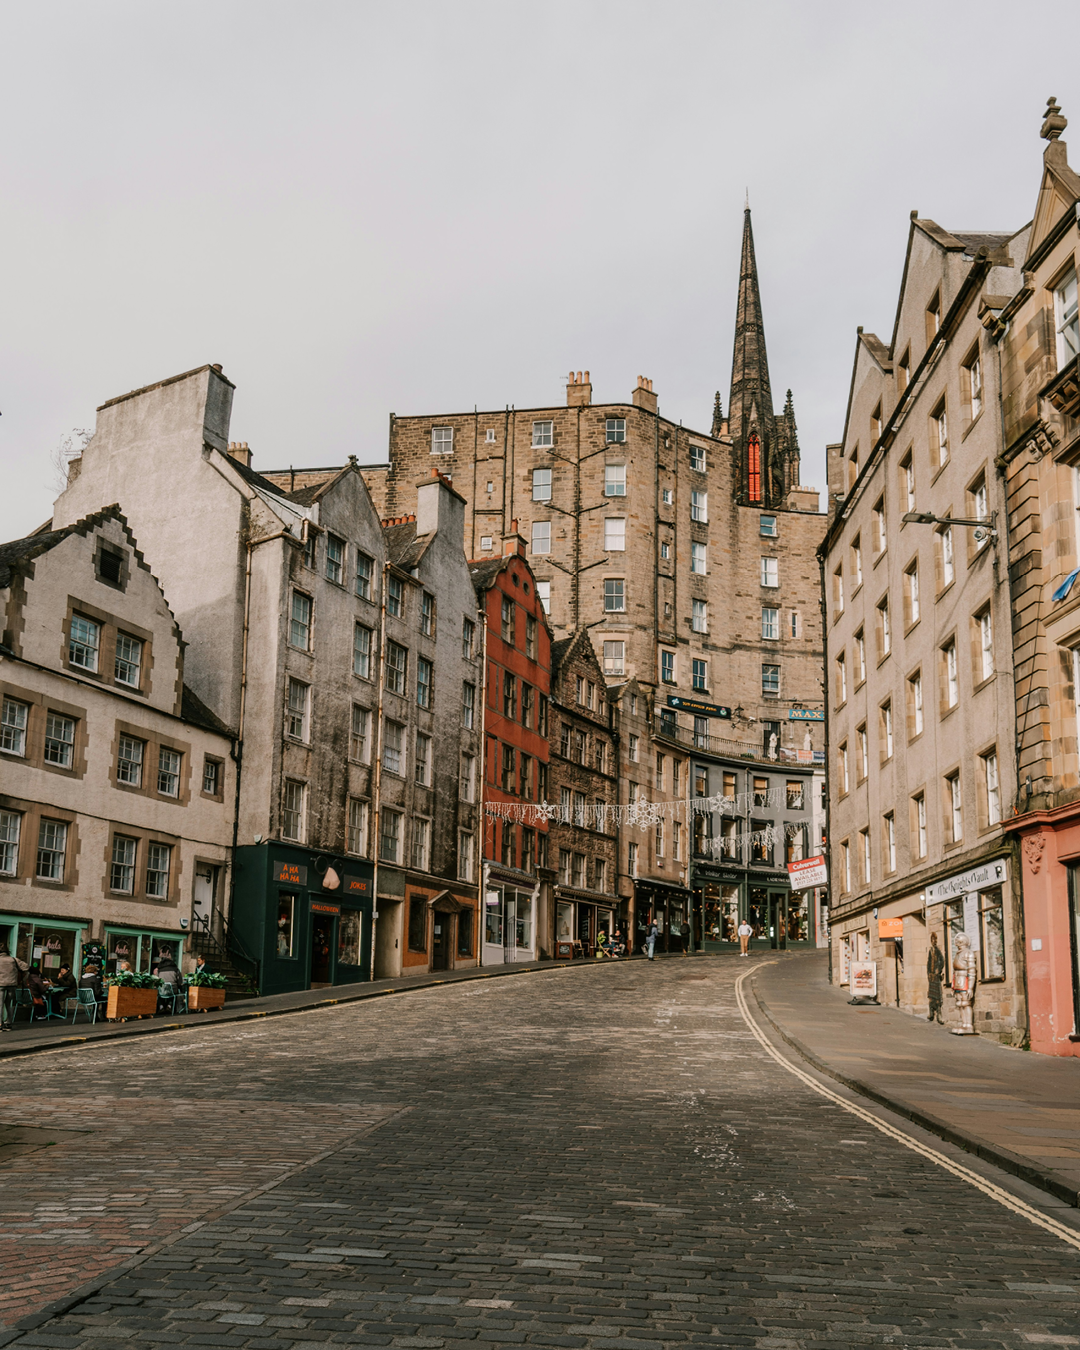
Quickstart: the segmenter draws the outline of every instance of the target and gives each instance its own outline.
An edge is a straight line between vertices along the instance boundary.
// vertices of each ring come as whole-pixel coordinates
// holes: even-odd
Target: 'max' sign
[[[1004,859],[994,861],[944,879],[926,888],[926,905],[930,905],[947,901],[955,900],[967,894],[1006,883],[1007,878],[1007,865]]]

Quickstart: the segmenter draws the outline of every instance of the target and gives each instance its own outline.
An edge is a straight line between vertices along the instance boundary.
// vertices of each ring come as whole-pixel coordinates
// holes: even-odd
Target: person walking
[[[9,948],[6,944],[0,944],[0,1030],[11,1031],[16,1007],[16,991],[19,985],[20,975],[25,975],[29,968],[27,963],[11,956]]]
[[[749,954],[748,948],[750,939],[753,935],[753,929],[745,917],[738,927],[737,932],[740,943],[740,955],[744,957]]]
[[[659,929],[654,919],[649,921],[645,942],[647,959],[651,961],[654,960],[654,954],[655,946],[659,933]]]
[[[928,995],[929,1011],[927,1020],[943,1024],[942,1010],[943,996],[942,982],[945,970],[945,961],[944,954],[938,945],[937,934],[932,932],[927,956],[926,969],[928,981]]]

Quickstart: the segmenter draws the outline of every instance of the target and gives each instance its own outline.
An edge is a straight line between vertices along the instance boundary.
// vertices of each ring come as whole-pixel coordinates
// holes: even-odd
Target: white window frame
[[[708,632],[708,610],[707,601],[701,599],[693,598],[691,604],[691,626],[694,633],[704,634]]]
[[[553,420],[534,420],[532,424],[532,448],[550,448],[553,444]]]
[[[619,676],[625,674],[625,640],[609,640],[605,639],[603,643],[603,662],[604,674]]]
[[[431,430],[431,455],[452,455],[454,450],[454,428],[449,426],[433,426]]]
[[[604,497],[625,497],[627,493],[627,467],[625,463],[606,464],[604,472]]]
[[[535,468],[532,472],[532,501],[550,501],[552,497],[552,468]]]
[[[531,529],[531,539],[530,552],[535,555],[545,555],[551,553],[551,520],[545,521],[533,521]]]
[[[604,519],[604,548],[606,552],[617,551],[626,551],[626,517],[610,517]]]
[[[1054,305],[1058,371],[1064,369],[1075,357],[1080,349],[1080,315],[1078,309],[1077,271],[1071,269],[1054,287]]]
[[[691,490],[691,521],[701,523],[708,523],[708,491]]]
[[[704,542],[691,541],[691,574],[707,575],[707,546]]]
[[[289,738],[307,744],[309,734],[310,685],[290,675],[287,679],[286,704],[286,734]]]
[[[779,588],[779,579],[778,558],[762,556],[760,560],[761,566],[761,586],[768,588]]]
[[[763,606],[761,610],[761,635],[763,640],[769,641],[778,640],[780,636],[780,609],[777,607]]]

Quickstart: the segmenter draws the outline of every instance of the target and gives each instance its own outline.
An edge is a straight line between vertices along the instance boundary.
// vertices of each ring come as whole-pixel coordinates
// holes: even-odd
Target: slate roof
[[[404,570],[409,570],[419,564],[430,542],[430,536],[417,536],[415,520],[404,520],[388,526],[382,526],[389,559],[394,565]]]
[[[235,732],[214,713],[185,683],[182,688],[181,716],[184,721],[236,740]]]

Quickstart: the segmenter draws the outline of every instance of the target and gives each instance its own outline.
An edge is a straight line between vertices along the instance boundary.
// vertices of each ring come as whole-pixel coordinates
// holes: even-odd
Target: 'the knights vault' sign
[[[675,695],[667,695],[667,705],[674,708],[700,716],[726,719],[730,720],[732,716],[732,708]]]

